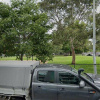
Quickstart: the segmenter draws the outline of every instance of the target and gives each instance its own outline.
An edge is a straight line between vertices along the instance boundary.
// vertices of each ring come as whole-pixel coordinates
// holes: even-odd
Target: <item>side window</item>
[[[37,76],[37,80],[41,82],[45,82],[54,83],[55,79],[54,76],[54,71],[45,71],[47,70],[43,71],[45,70],[40,70],[39,72],[38,70]]]
[[[60,72],[59,75],[59,82],[63,84],[73,84],[78,85],[80,81],[79,82],[79,78],[70,73],[66,72]]]

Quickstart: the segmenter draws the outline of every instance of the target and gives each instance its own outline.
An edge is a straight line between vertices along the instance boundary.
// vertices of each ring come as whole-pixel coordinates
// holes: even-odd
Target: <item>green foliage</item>
[[[46,38],[48,37],[46,33],[50,28],[52,26],[48,25],[47,26],[48,19],[47,15],[45,13],[41,13],[39,10],[39,8],[34,2],[34,0],[12,0],[11,2],[11,6],[1,3],[0,8],[1,8],[0,17],[1,24],[0,25],[0,48],[0,53],[3,53],[9,56],[14,55],[16,55],[18,59],[23,60],[23,56],[25,53],[27,57],[29,56],[33,56],[33,54],[35,54],[39,60],[43,61],[44,63],[47,59],[51,59],[52,52],[50,52],[52,48],[51,47],[48,42],[50,38]],[[43,56],[41,55],[40,51],[42,52]],[[45,53],[46,51],[47,53],[47,54]],[[41,56],[43,57],[40,57]],[[41,60],[42,59],[44,60]]]
[[[96,48],[99,52],[100,50],[100,14],[99,12],[96,16],[96,38],[97,36],[96,40],[97,38],[96,44]]]
[[[63,45],[62,49],[64,52],[65,53],[69,53],[71,51],[71,47],[69,43],[67,42],[66,41]]]
[[[45,43],[45,46],[44,43],[40,43],[42,44],[40,45],[35,46],[35,50],[37,50],[36,53],[36,58],[40,60],[41,60],[41,62],[45,63],[46,61],[51,60],[52,60],[53,56],[53,50],[52,45],[48,44],[50,43]]]
[[[88,41],[87,37],[88,39],[88,32],[86,27],[87,27],[85,23],[77,21],[74,23],[73,24],[73,25],[66,27],[64,32],[64,36],[66,36],[61,40],[64,42],[65,42],[63,46],[64,49],[65,47],[66,51],[70,51],[72,46],[73,45],[76,51],[77,50],[84,51],[84,47],[85,49],[87,45],[86,44],[87,40]]]
[[[100,49],[100,13],[96,13],[96,50],[99,51]],[[92,14],[89,18],[89,22],[90,28],[89,26],[90,32],[90,38],[93,38],[93,16]]]
[[[53,45],[53,52],[55,55],[59,55],[63,54],[62,45]]]
[[[96,24],[95,22],[96,26],[96,50],[99,51],[100,51],[100,13],[98,12],[96,12]],[[89,38],[92,39],[93,37],[93,12],[89,17],[88,24],[89,28],[88,26],[89,32]],[[96,3],[96,5],[100,4],[98,3]],[[93,48],[93,45],[90,46]],[[98,0],[95,1],[98,2]],[[98,7],[99,6],[97,6],[97,7]]]
[[[45,30],[43,31],[42,29],[41,33],[39,32],[37,33],[35,37],[34,36],[32,42],[33,40],[33,54],[37,56],[35,57],[40,60],[42,60],[40,61],[44,63],[48,60],[52,60],[53,54],[52,56],[53,50],[52,45],[50,43],[49,39],[49,35],[47,34],[45,34]]]
[[[7,35],[8,34],[4,34],[9,30],[10,24],[9,25],[10,18],[8,18],[10,13],[10,9],[9,5],[3,4],[5,3],[0,2],[0,10],[1,8],[0,17],[0,54],[7,52],[6,51],[5,47],[6,49],[6,41],[4,44],[5,39]],[[3,47],[4,47],[4,48],[3,49]]]
[[[91,5],[93,2],[93,0],[40,0],[43,1],[39,3],[41,8],[41,11],[43,11],[47,13],[48,13],[48,15],[50,19],[50,23],[52,23],[57,26],[57,30],[58,28],[60,32],[60,29],[64,27],[64,25],[73,24],[74,21],[77,20],[87,20],[89,15],[91,14],[92,9],[92,5]]]
[[[9,16],[9,12],[10,8],[9,5],[5,4],[4,5],[1,1],[0,3],[0,18],[5,18]]]
[[[46,0],[40,0],[43,1],[39,3],[41,7],[41,11],[43,11],[47,13],[50,19],[50,23],[53,23],[54,25],[54,27],[58,28],[54,31],[52,37],[53,35],[53,44],[55,45],[59,45],[59,44],[63,45],[64,44],[64,45],[63,48],[63,49],[65,52],[70,51],[70,50],[69,46],[70,48],[69,35],[73,38],[75,35],[75,41],[74,45],[76,48],[74,49],[82,51],[87,50],[87,44],[85,44],[86,42],[91,36],[90,37],[91,32],[91,28],[90,28],[91,26],[89,22],[89,18],[91,18],[88,16],[91,16],[93,7],[93,0],[48,0],[50,1]],[[98,2],[100,1],[96,0],[96,7],[98,7]],[[87,22],[88,24],[84,26],[84,20],[86,24]],[[65,35],[65,30],[67,34],[68,33],[70,34]],[[78,35],[77,37],[78,33],[80,33],[79,36]],[[64,43],[64,41],[65,39],[66,42]],[[80,21],[81,23],[79,26]],[[74,27],[73,25],[74,23]],[[66,28],[67,26],[67,30]],[[83,38],[83,42],[82,40]]]
[[[59,44],[63,45],[63,49],[65,53],[66,52],[71,51],[71,44],[73,44],[74,45],[76,50],[84,51],[84,47],[85,49],[87,45],[85,44],[89,37],[89,34],[87,34],[89,29],[87,28],[88,26],[83,23],[84,21],[87,22],[89,18],[87,16],[91,15],[92,9],[92,5],[93,1],[91,0],[52,0],[46,1],[48,0],[41,0],[43,1],[39,3],[41,7],[41,10],[47,13],[48,13],[48,15],[50,19],[50,23],[53,23],[55,28],[56,25],[57,29],[54,31],[53,32],[53,44],[55,45],[59,45]],[[75,40],[72,41],[75,43],[71,43],[71,38]],[[83,38],[83,42],[82,40]],[[80,23],[82,24],[79,24]]]

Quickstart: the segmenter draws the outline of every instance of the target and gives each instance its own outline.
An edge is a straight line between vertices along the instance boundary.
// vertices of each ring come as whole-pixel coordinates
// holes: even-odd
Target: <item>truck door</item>
[[[58,91],[58,100],[88,100],[89,98],[88,87],[80,88],[79,86],[79,82],[80,82],[79,78],[72,74],[68,72],[60,71],[59,71],[57,75],[58,75],[58,87],[57,85]]]
[[[37,73],[36,77],[37,77],[32,84],[32,100],[57,100],[57,84],[54,82],[56,81],[55,76],[55,71],[41,70],[37,71]]]

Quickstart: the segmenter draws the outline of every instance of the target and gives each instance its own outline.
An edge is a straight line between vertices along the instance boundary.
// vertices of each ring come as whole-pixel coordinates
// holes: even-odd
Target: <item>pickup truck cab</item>
[[[32,100],[100,100],[100,88],[94,84],[94,82],[91,77],[87,77],[89,76],[85,74],[83,76],[78,74],[78,72],[74,69],[73,68],[66,65],[60,65],[46,64],[44,65],[40,65],[35,68],[34,71],[32,83]]]

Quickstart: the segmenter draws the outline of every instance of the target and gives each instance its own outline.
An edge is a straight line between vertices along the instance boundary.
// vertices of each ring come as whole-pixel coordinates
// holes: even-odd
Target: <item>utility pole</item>
[[[95,0],[93,0],[93,57],[94,69],[94,74],[97,75],[97,71],[96,62],[96,53],[95,55],[96,51],[96,30],[95,17]]]

